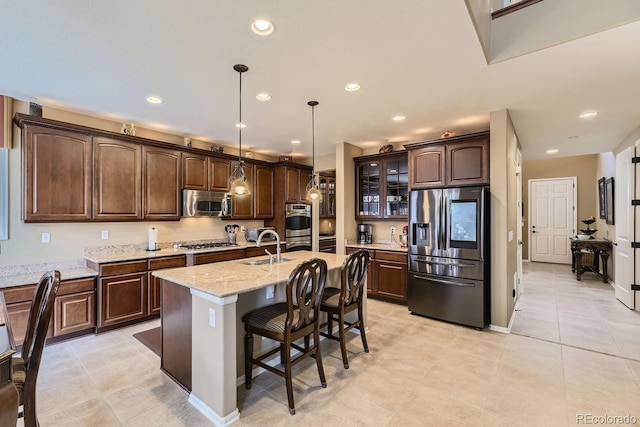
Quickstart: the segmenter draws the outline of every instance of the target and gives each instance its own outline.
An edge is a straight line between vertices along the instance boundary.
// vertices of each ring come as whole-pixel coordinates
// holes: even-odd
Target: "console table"
[[[11,376],[11,368],[12,356],[15,352],[15,346],[8,319],[3,293],[0,291],[0,427],[16,427],[19,402],[19,396],[16,388],[13,383]]]
[[[612,242],[605,239],[590,239],[582,240],[575,238],[570,238],[572,255],[572,272],[576,272],[576,279],[581,281],[581,275],[588,270],[595,273],[602,277],[604,283],[608,283],[607,262],[612,246]],[[584,250],[589,250],[593,252],[593,264],[585,265],[583,261]],[[602,273],[600,273],[600,260],[602,263]]]

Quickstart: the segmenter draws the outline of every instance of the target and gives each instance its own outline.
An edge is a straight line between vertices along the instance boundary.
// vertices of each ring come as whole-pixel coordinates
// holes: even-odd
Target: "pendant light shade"
[[[231,173],[229,180],[231,193],[237,195],[242,195],[249,194],[250,190],[247,182],[246,181],[246,176],[243,167],[244,162],[241,157],[242,153],[242,77],[242,73],[248,71],[248,66],[241,64],[237,64],[232,68],[239,73],[239,123],[238,127],[239,131],[239,142],[238,163]]]
[[[310,180],[306,187],[306,200],[310,201],[321,200],[322,196],[316,179],[315,170],[315,123],[314,110],[318,103],[317,101],[309,101],[307,105],[311,106],[312,114],[312,162],[313,162],[311,179]]]

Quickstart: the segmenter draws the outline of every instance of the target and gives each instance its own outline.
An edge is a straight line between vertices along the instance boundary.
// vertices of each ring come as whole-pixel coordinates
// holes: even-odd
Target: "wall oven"
[[[311,205],[303,204],[285,204],[285,227],[286,251],[307,250],[311,250],[311,224],[312,220],[311,213]]]

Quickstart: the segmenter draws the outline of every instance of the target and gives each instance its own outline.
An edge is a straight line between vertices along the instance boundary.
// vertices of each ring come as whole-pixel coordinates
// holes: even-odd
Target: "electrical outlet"
[[[391,235],[395,235],[395,227],[391,227]]]
[[[265,297],[266,299],[270,299],[274,298],[275,292],[275,286],[273,285],[271,285],[266,287],[266,293]]]
[[[45,232],[43,233],[42,234],[42,243],[50,243],[50,241],[51,237],[49,232]]]
[[[102,238],[102,240],[108,240],[109,238],[109,234],[108,230],[102,230],[101,234]]]

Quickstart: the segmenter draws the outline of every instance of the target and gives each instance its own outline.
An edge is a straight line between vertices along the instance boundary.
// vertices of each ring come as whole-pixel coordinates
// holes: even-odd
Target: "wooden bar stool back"
[[[245,387],[251,389],[252,367],[256,365],[285,378],[290,415],[295,414],[292,380],[292,367],[307,356],[315,358],[322,387],[326,387],[326,382],[319,345],[319,306],[327,275],[327,265],[325,261],[317,258],[299,264],[289,276],[286,287],[286,302],[281,302],[253,310],[245,314],[242,319],[245,325]],[[253,334],[266,337],[279,342],[280,346],[253,358]],[[263,360],[279,352],[283,369],[270,366]],[[294,359],[291,355],[291,348],[300,351]],[[304,348],[294,342],[303,338],[305,342]],[[313,345],[309,344],[308,336],[313,335]]]
[[[24,341],[22,347],[20,356],[12,358],[12,380],[20,395],[20,403],[23,407],[24,427],[39,427],[36,410],[36,385],[39,369],[50,321],[53,313],[54,305],[60,282],[60,272],[56,270],[44,274],[37,285],[31,307]]]
[[[341,267],[341,288],[328,287],[324,289],[320,310],[327,313],[327,332],[320,334],[326,337],[340,342],[343,364],[345,369],[349,368],[346,346],[345,333],[355,327],[359,329],[365,353],[369,351],[363,321],[363,298],[365,290],[367,268],[369,264],[369,252],[362,250],[349,255]],[[345,320],[345,315],[357,309],[357,320],[350,322]],[[333,335],[333,321],[338,321],[339,332],[338,336]]]

